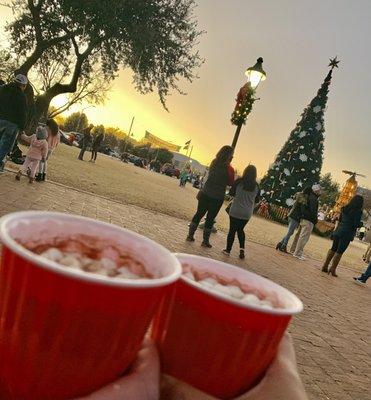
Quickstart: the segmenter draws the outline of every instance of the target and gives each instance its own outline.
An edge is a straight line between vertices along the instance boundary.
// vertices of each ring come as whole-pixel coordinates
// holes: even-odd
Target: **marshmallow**
[[[198,283],[202,285],[203,286],[210,288],[214,288],[218,283],[217,280],[216,280],[212,278],[207,278],[200,280]]]
[[[66,255],[61,259],[59,260],[59,264],[73,268],[80,269],[82,267],[80,262],[77,258],[72,255]]]
[[[55,248],[49,248],[49,249],[45,251],[40,255],[50,260],[55,262],[59,262],[63,257],[63,255],[61,251],[59,249]]]
[[[195,281],[195,278],[192,272],[190,271],[186,272],[182,275],[189,279]]]
[[[245,295],[239,287],[235,285],[228,285],[226,286],[229,290],[229,292],[230,296],[236,299],[242,299]]]

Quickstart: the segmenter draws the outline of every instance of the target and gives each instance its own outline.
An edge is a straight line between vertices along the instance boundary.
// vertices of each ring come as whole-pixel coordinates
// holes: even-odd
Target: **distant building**
[[[181,154],[177,152],[173,152],[173,163],[176,168],[181,169],[187,164],[190,163],[192,170],[199,173],[203,174],[206,170],[206,166],[203,165],[193,158],[189,159],[188,156]]]

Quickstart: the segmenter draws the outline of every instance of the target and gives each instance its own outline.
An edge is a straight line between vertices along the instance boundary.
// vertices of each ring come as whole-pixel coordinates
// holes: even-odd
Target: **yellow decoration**
[[[340,194],[332,211],[333,211],[334,214],[340,214],[342,207],[343,207],[348,204],[352,197],[354,197],[356,194],[358,186],[358,183],[355,177],[355,175],[351,175],[351,176],[346,182]]]

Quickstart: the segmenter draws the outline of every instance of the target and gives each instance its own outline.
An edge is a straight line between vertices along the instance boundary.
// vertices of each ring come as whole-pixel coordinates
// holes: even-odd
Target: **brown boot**
[[[322,268],[322,272],[328,273],[328,267],[335,254],[335,252],[330,249],[327,254],[327,256]]]
[[[330,274],[335,277],[337,277],[336,270],[339,263],[342,257],[342,254],[335,253],[334,257],[333,258],[331,267],[329,271],[329,275]]]

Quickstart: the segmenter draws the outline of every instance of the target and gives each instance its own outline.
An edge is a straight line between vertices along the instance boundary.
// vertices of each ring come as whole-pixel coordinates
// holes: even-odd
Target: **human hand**
[[[149,339],[145,339],[144,343],[132,368],[127,375],[88,396],[75,400],[159,400],[159,395],[160,366],[158,354],[155,346]]]
[[[262,381],[254,388],[245,394],[238,397],[234,400],[308,400],[304,388],[298,373],[294,348],[291,336],[287,332],[281,342],[276,358],[268,369]],[[163,376],[161,386],[161,400],[217,400],[217,399],[169,376]]]

